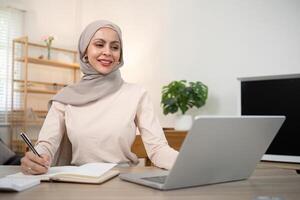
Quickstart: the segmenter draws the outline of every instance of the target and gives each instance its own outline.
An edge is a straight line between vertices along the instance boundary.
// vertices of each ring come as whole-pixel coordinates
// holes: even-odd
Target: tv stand
[[[295,170],[297,174],[300,174],[300,164],[296,163],[287,163],[281,162],[265,161],[261,161],[259,164],[260,166],[271,167],[279,168],[284,169],[288,169]]]

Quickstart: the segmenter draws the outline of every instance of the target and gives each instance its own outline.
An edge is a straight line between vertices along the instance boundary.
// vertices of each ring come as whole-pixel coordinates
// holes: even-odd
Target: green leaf
[[[170,113],[174,113],[178,112],[179,109],[183,115],[184,114],[191,108],[194,107],[199,108],[206,104],[205,103],[207,99],[208,93],[208,87],[204,84],[199,81],[193,82],[188,82],[185,80],[181,80],[179,81],[173,81],[167,85],[162,87],[162,95],[161,102],[163,109],[163,113],[166,115]]]

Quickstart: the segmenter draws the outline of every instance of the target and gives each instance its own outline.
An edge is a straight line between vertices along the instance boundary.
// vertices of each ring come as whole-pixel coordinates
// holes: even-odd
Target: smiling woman
[[[110,28],[101,28],[96,32],[91,41],[87,49],[86,53],[85,58],[99,73],[104,74],[109,74],[120,62],[121,50],[120,45],[120,41],[117,32]]]
[[[122,36],[120,28],[111,22],[100,20],[90,24],[85,28],[80,37],[78,47],[80,62],[80,69],[84,75],[79,83],[66,87],[60,92],[52,98],[52,104],[40,133],[36,148],[38,152],[42,155],[43,159],[36,156],[31,152],[27,153],[22,160],[21,168],[24,173],[33,174],[47,173],[47,168],[41,166],[49,164],[56,165],[56,158],[60,158],[59,162],[65,164],[69,161],[74,165],[80,165],[92,162],[105,162],[123,164],[137,164],[139,161],[136,155],[131,151],[131,147],[134,142],[138,128],[148,156],[154,165],[167,169],[171,168],[178,154],[179,153],[169,146],[163,131],[155,114],[153,106],[147,91],[142,87],[136,84],[128,83],[123,81],[119,68],[123,65],[122,40]],[[66,155],[66,159],[62,160],[61,152],[67,152],[62,149],[68,147],[62,144],[71,144],[70,153]],[[65,138],[70,141],[65,143]]]

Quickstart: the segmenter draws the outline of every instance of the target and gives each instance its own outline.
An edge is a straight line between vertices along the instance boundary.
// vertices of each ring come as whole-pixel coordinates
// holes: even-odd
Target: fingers
[[[22,163],[22,159],[21,162],[21,171],[23,174],[30,175],[30,173],[29,173],[31,169],[29,168],[31,167],[28,167],[23,164]]]
[[[45,160],[42,158],[38,156],[31,152],[27,152],[26,155],[26,157],[27,155],[29,159],[34,162],[42,165],[46,165]]]
[[[22,173],[29,175],[33,172],[32,171],[30,165],[31,162],[26,155],[21,159],[21,169]]]
[[[23,158],[21,160],[21,171],[25,174],[43,174],[47,172],[48,171],[49,161],[49,157],[45,155],[42,155],[45,157],[42,157],[42,158],[36,155],[31,152],[27,152]]]
[[[50,166],[51,161],[50,160],[50,156],[46,154],[43,154],[41,155],[43,160],[44,160],[45,165],[49,168]]]

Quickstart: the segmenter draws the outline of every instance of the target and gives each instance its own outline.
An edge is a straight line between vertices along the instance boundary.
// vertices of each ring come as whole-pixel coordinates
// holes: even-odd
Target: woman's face
[[[104,74],[109,74],[114,68],[114,67],[120,63],[121,47],[121,45],[117,32],[109,28],[100,28],[94,35],[90,42],[88,47],[87,48],[87,53],[88,61],[92,67],[93,66],[99,73],[106,75]]]

